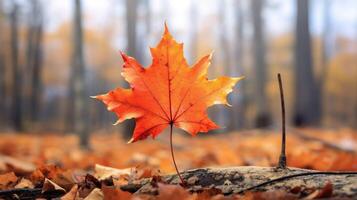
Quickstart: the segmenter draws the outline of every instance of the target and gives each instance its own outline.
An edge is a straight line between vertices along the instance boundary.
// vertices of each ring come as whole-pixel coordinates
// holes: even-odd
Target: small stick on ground
[[[281,169],[286,169],[286,155],[285,150],[286,140],[286,136],[285,119],[285,106],[283,89],[281,77],[280,73],[277,74],[279,84],[280,94],[281,103],[282,119],[282,140],[281,153],[279,159],[278,168]]]

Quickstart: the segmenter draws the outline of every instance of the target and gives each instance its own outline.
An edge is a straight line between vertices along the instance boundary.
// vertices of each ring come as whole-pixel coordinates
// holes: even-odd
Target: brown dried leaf
[[[68,170],[66,171],[65,171],[55,174],[52,180],[54,182],[60,186],[67,190],[70,190],[73,186],[75,184],[75,180],[74,180],[72,171]]]
[[[10,173],[1,174],[0,177],[0,189],[7,189],[13,187],[16,183],[18,179],[14,172],[8,172]]]
[[[32,172],[29,178],[32,183],[36,186],[42,185],[43,181],[45,180],[45,176],[44,175],[41,171],[42,170],[37,169],[36,170]]]
[[[29,180],[24,178],[23,177],[20,181],[14,188],[28,188],[33,189],[35,187],[33,183]]]
[[[244,195],[242,199],[245,200],[273,200],[271,199],[278,200],[294,200],[298,199],[297,195],[290,194],[285,191],[281,190],[272,190],[274,191],[258,192],[249,192]]]
[[[89,195],[85,198],[83,199],[86,200],[103,200],[104,198],[103,192],[98,188],[96,188],[92,190]]]
[[[209,200],[213,198],[214,196],[216,200],[220,199],[222,195],[222,191],[218,189],[212,188],[208,189],[205,189],[201,192],[196,195],[197,196],[195,200]]]
[[[78,184],[74,185],[68,193],[62,197],[61,196],[61,200],[74,200],[78,199],[78,185],[76,185]]]
[[[4,170],[16,172],[14,173],[18,174],[28,174],[35,170],[35,165],[31,163],[20,160],[9,156],[0,155],[0,164],[1,168],[7,168]]]
[[[104,195],[104,199],[107,200],[126,200],[131,199],[132,195],[131,193],[123,191],[119,189],[113,187],[103,186],[102,189],[102,191]]]
[[[135,170],[133,168],[119,169],[118,169],[97,164],[96,164],[94,169],[95,171],[94,176],[99,180],[103,180],[111,177],[116,178],[127,177],[132,176]]]
[[[161,174],[160,170],[156,168],[149,167],[143,166],[145,167],[141,166],[138,166],[136,169],[137,173],[136,177],[137,179],[148,178],[155,176],[160,176]]]
[[[42,189],[42,193],[44,193],[50,191],[55,191],[53,190],[59,191],[63,191],[64,194],[66,192],[65,189],[64,189],[52,181],[46,178],[43,185]]]
[[[101,186],[101,185],[100,181],[93,176],[89,174],[88,173],[85,177],[84,181],[79,184],[79,189],[78,191],[79,197],[84,198],[88,196],[95,188],[100,188]]]
[[[191,196],[188,191],[187,191],[182,187],[179,185],[170,185],[166,184],[158,183],[159,193],[157,197],[157,200],[182,200],[189,199]]]
[[[324,187],[318,190],[316,190],[304,198],[304,199],[308,200],[313,199],[328,198],[332,196],[333,194],[333,186],[331,182],[327,182],[324,186]]]

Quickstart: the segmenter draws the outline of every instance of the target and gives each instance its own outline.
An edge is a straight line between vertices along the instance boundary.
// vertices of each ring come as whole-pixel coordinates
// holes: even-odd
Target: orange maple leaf
[[[199,132],[206,132],[210,130],[220,128],[207,117],[206,108],[215,104],[224,104],[229,105],[226,99],[227,94],[231,92],[234,85],[244,77],[232,78],[223,76],[213,80],[207,80],[207,71],[212,55],[206,55],[190,68],[183,55],[183,44],[175,42],[165,23],[165,30],[162,38],[157,47],[150,49],[153,58],[152,63],[148,68],[144,68],[133,58],[121,53],[122,57],[124,61],[123,70],[121,74],[130,85],[131,89],[118,88],[102,95],[94,96],[105,103],[108,110],[114,112],[118,116],[118,120],[115,124],[122,122],[127,119],[136,118],[136,126],[132,138],[128,143],[147,138],[150,134],[154,138],[170,125],[173,125],[186,131],[192,135],[196,135]]]

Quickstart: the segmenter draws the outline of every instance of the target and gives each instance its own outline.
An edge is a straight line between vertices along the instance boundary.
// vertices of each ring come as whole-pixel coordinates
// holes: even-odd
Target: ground
[[[67,193],[83,197],[90,195],[98,195],[98,200],[102,194],[108,199],[110,195],[125,196],[121,199],[145,199],[149,198],[158,199],[168,199],[171,193],[179,194],[180,199],[200,199],[251,198],[276,196],[296,198],[304,197],[315,194],[314,198],[321,194],[326,195],[326,190],[331,190],[328,197],[334,197],[333,188],[334,182],[326,183],[320,188],[310,188],[297,194],[290,191],[280,190],[264,192],[249,192],[240,196],[231,195],[223,196],[222,191],[207,189],[193,194],[179,186],[168,185],[159,178],[166,174],[174,173],[167,133],[163,133],[158,139],[141,141],[132,144],[128,144],[116,134],[100,133],[93,134],[90,142],[91,146],[90,150],[84,150],[79,147],[77,137],[73,135],[43,134],[37,134],[23,133],[19,134],[9,133],[1,133],[0,138],[0,179],[0,189],[5,192],[15,188],[33,190],[34,194],[39,191],[43,196],[44,187],[50,185],[46,190],[53,195],[54,185],[59,186],[60,190],[59,195]],[[246,131],[227,133],[201,134],[197,137],[191,137],[184,133],[174,133],[174,145],[176,161],[180,170],[196,169],[206,167],[216,167],[223,168],[231,166],[259,166],[263,167],[276,166],[280,151],[280,135],[274,131],[250,130]],[[288,131],[287,146],[287,159],[289,167],[293,167],[326,171],[357,171],[357,132],[347,129],[332,130],[310,129],[293,129]],[[158,190],[158,195],[131,194],[118,189],[122,185],[128,184],[128,182],[147,177],[155,177],[150,181]],[[125,169],[129,169],[116,171],[116,169]],[[85,192],[83,188],[88,188]]]

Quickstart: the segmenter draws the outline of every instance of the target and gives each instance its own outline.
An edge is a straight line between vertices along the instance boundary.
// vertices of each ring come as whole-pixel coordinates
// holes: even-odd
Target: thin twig
[[[282,169],[286,169],[286,155],[285,151],[286,139],[285,116],[285,106],[283,89],[281,77],[280,73],[277,74],[279,84],[280,94],[281,103],[282,119],[282,140],[281,153],[279,159],[278,168]]]
[[[341,171],[343,172],[337,171],[325,171],[323,172],[320,171],[316,172],[310,172],[294,174],[286,176],[281,177],[264,182],[248,188],[242,190],[237,193],[240,194],[241,194],[248,191],[256,189],[260,187],[272,184],[278,182],[282,181],[296,177],[304,176],[319,175],[348,175],[357,174],[357,171]]]
[[[175,169],[177,174],[181,181],[181,184],[184,185],[185,183],[177,167],[177,166],[174,155],[173,148],[172,140],[173,130],[173,125],[171,122],[170,127],[170,142],[171,154]]]

